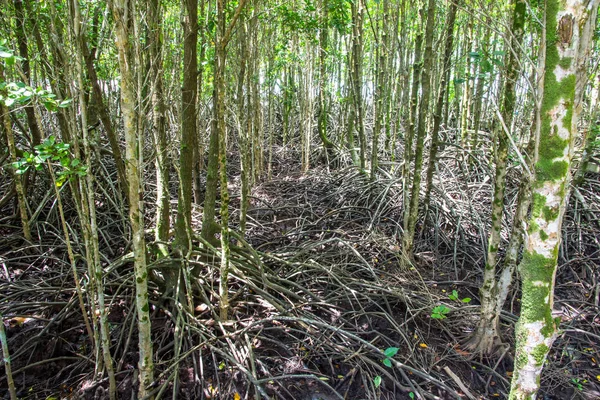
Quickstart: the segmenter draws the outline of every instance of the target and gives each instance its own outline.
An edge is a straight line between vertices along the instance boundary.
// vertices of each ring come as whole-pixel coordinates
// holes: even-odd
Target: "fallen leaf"
[[[234,400],[239,400],[241,399],[241,395],[240,397],[239,393],[236,392],[234,395]]]
[[[421,343],[418,345],[422,348],[428,348],[428,345],[424,343]]]

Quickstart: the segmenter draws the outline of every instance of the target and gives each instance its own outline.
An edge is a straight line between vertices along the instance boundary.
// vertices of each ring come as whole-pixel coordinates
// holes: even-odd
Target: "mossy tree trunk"
[[[318,85],[319,93],[319,109],[317,129],[321,140],[327,161],[328,162],[334,146],[328,136],[327,130],[328,114],[328,107],[327,102],[328,98],[327,67],[328,43],[329,39],[328,34],[328,0],[322,0],[321,7],[319,34],[319,81]]]
[[[422,66],[421,59],[422,41],[423,37],[422,32],[419,31],[416,36],[415,41],[413,68],[413,75],[410,93],[409,116],[409,121],[405,135],[402,172],[402,193],[403,199],[402,203],[403,207],[403,226],[407,226],[408,222],[409,210],[411,175],[410,168],[413,157],[413,146],[415,127],[417,123],[418,116],[417,112],[418,108],[418,94],[420,83]]]
[[[98,317],[100,328],[100,347],[109,382],[109,396],[110,400],[116,399],[117,391],[114,365],[110,349],[111,342],[107,308],[105,304],[104,287],[104,271],[101,264],[99,246],[99,242],[96,212],[95,187],[92,159],[93,152],[91,146],[88,128],[87,109],[84,81],[84,64],[83,53],[80,48],[75,51],[76,72],[79,95],[79,101],[80,119],[84,153],[87,172],[84,179],[80,180],[82,207],[85,211],[82,215],[81,225],[87,236],[86,245],[86,260],[92,279],[95,283]],[[73,27],[74,39],[77,43],[81,43],[85,24],[81,19],[78,1],[72,1],[70,8],[73,20]]]
[[[362,92],[363,86],[362,82],[363,44],[363,9],[361,0],[351,1],[352,25],[352,66],[351,64],[353,102],[356,118],[356,128],[358,135],[360,149],[359,154],[360,170],[366,169],[366,139],[364,125],[364,110]]]
[[[405,210],[406,214],[404,221],[403,250],[404,254],[412,259],[415,232],[419,206],[421,175],[423,163],[424,145],[424,141],[426,133],[426,124],[429,108],[429,104],[431,84],[431,74],[433,59],[433,37],[435,14],[435,0],[429,0],[427,10],[427,20],[425,32],[425,48],[423,60],[423,67],[421,79],[421,89],[422,97],[419,106],[419,117],[416,135],[414,165],[413,175],[409,207]]]
[[[464,58],[466,63],[464,73],[464,82],[462,86],[462,92],[460,111],[461,145],[464,147],[468,147],[469,143],[469,132],[470,112],[472,77],[471,69],[472,67],[471,56],[473,37],[473,28],[472,19],[468,19],[467,25],[465,27],[464,46],[465,44]]]
[[[386,45],[387,41],[386,24],[389,2],[384,2],[383,9],[378,22],[380,24],[379,35],[375,34],[375,43],[376,47],[375,56],[376,61],[375,84],[374,113],[374,125],[372,137],[372,141],[370,175],[371,180],[375,180],[378,166],[379,141],[384,120],[385,105],[385,92],[384,87],[385,83],[387,50]]]
[[[240,172],[241,188],[240,211],[240,232],[243,237],[246,227],[250,187],[251,150],[250,133],[252,129],[252,113],[250,109],[250,84],[252,63],[247,63],[248,59],[248,47],[251,46],[248,33],[248,24],[242,23],[240,29],[240,34],[238,36],[240,52],[239,57],[239,69],[237,86],[238,126],[238,130],[240,153]],[[246,95],[244,90],[246,84]],[[248,79],[245,78],[248,74]]]
[[[482,60],[488,57],[489,52],[488,48],[490,43],[491,21],[492,17],[488,15],[486,21],[488,26],[481,28],[485,30],[484,36],[479,43],[479,61],[476,67],[477,71],[477,81],[474,94],[473,119],[473,131],[471,139],[471,149],[476,150],[479,143],[479,130],[480,130],[483,105],[483,99],[485,91],[485,86],[487,77]],[[513,50],[517,51],[518,47]]]
[[[546,49],[544,87],[541,114],[541,127],[536,156],[536,176],[534,184],[531,216],[525,241],[523,258],[519,266],[522,283],[521,313],[516,328],[516,345],[515,364],[509,399],[516,400],[534,399],[539,388],[541,371],[548,353],[556,337],[559,320],[552,317],[556,269],[561,238],[561,225],[567,202],[573,140],[576,135],[577,120],[574,108],[576,82],[587,77],[577,74],[576,66],[585,61],[580,58],[587,53],[579,52],[579,43],[586,24],[591,23],[586,1],[572,0],[565,2],[558,0],[548,0],[546,4],[546,35],[545,40]]]
[[[156,173],[156,216],[155,239],[158,243],[159,252],[161,256],[166,256],[168,252],[166,244],[169,238],[170,222],[169,168],[169,159],[167,147],[167,141],[165,105],[163,99],[164,94],[163,83],[162,30],[160,22],[160,2],[156,0],[148,0],[148,8],[147,29],[150,40],[149,47],[150,71],[152,114],[152,134],[156,151],[155,163]]]
[[[244,7],[246,0],[241,0],[229,25],[226,25],[225,0],[217,0],[217,30],[214,75],[215,94],[214,99],[214,117],[219,149],[218,154],[218,164],[220,172],[221,198],[220,214],[221,218],[221,258],[219,292],[219,311],[220,319],[224,321],[228,319],[229,309],[228,282],[230,250],[229,205],[229,199],[227,171],[226,137],[225,104],[225,75],[226,49],[231,37],[234,26]]]
[[[191,217],[194,159],[197,131],[196,118],[197,74],[197,49],[198,27],[198,0],[183,0],[182,8],[183,12],[182,24],[184,37],[183,84],[181,91],[182,110],[181,125],[182,135],[180,149],[179,178],[179,189],[178,210],[175,225],[175,240],[173,246],[180,256],[186,257],[191,244]]]
[[[136,308],[138,324],[139,380],[138,398],[152,398],[150,386],[153,381],[153,350],[148,295],[148,271],[146,263],[146,246],[144,236],[144,221],[142,209],[143,187],[140,181],[141,172],[140,168],[141,148],[142,143],[139,139],[135,81],[134,77],[140,66],[132,50],[134,33],[132,19],[137,17],[136,10],[128,0],[112,0],[110,4],[113,17],[115,21],[116,45],[118,52],[121,77],[121,105],[126,146],[126,169],[129,187],[129,216],[132,233],[132,244],[134,255],[134,268],[136,295]]]
[[[437,163],[437,157],[439,141],[439,132],[442,116],[442,111],[449,83],[448,83],[454,39],[454,29],[459,1],[453,2],[450,5],[447,18],[443,62],[443,67],[440,73],[440,90],[439,90],[433,117],[433,126],[431,136],[431,143],[426,178],[424,204],[426,212],[429,208],[431,191],[433,183],[433,176]]]
[[[503,100],[500,113],[502,120],[496,124],[495,158],[496,166],[491,216],[491,227],[488,241],[486,262],[480,294],[481,307],[479,324],[469,345],[478,353],[491,354],[499,339],[498,327],[499,317],[497,305],[499,294],[496,278],[496,268],[499,248],[501,241],[501,234],[504,206],[504,201],[509,144],[508,135],[513,133],[503,131],[503,127],[511,128],[515,106],[516,82],[519,75],[518,50],[524,34],[524,26],[526,5],[524,0],[515,0],[513,4],[513,20],[511,28],[507,35],[511,38],[508,46],[511,50],[507,52],[504,63],[506,67],[506,75],[504,81],[504,87]]]

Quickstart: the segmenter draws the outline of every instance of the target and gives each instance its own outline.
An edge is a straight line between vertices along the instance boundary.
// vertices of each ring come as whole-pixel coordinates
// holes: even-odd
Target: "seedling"
[[[392,366],[391,358],[396,355],[399,350],[399,348],[393,347],[389,347],[383,352],[386,357],[382,362],[385,366],[389,367],[393,367]]]
[[[382,380],[381,376],[376,376],[373,381],[373,382],[375,386],[375,388],[378,388],[381,384]]]
[[[584,384],[587,383],[587,380],[581,380],[578,378],[572,378],[571,381],[571,383],[575,386],[578,391],[583,391],[584,387]]]
[[[432,311],[431,318],[436,319],[445,319],[450,310],[449,308],[443,305],[440,305],[435,307]]]
[[[398,352],[399,348],[394,347],[390,347],[384,350],[384,355],[386,356],[382,361],[383,364],[388,367],[392,367],[392,363],[391,358],[395,356]],[[373,382],[376,388],[380,386],[382,382],[382,380],[381,376],[376,376],[373,380]]]
[[[465,297],[467,298],[460,299],[458,295],[458,291],[457,290],[453,290],[451,294],[449,295],[448,296],[450,300],[457,301],[464,303],[469,303],[471,300],[471,298]]]

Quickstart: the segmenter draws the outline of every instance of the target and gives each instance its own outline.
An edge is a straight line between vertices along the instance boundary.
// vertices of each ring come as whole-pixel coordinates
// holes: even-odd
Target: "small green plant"
[[[575,386],[578,391],[583,391],[584,387],[584,384],[587,383],[587,380],[583,379],[583,380],[578,379],[580,378],[572,378],[571,381],[571,383]]]
[[[439,305],[439,306],[434,307],[432,311],[431,318],[436,319],[445,319],[447,314],[450,312],[450,308],[447,307],[443,305]]]
[[[382,361],[383,364],[388,367],[392,367],[392,363],[391,358],[395,356],[398,352],[400,348],[392,347],[387,347],[389,348],[385,349],[383,353],[384,353],[385,357]],[[382,382],[382,380],[381,376],[376,376],[373,380],[375,387],[376,388],[380,386]]]
[[[391,358],[396,355],[399,350],[399,348],[393,347],[389,347],[383,352],[386,357],[382,362],[385,366],[389,367],[393,367],[392,366]]]
[[[373,380],[374,386],[375,384],[375,388],[378,388],[381,384],[382,380],[381,376],[377,375],[379,376],[375,376],[375,378]]]
[[[467,298],[460,299],[458,295],[458,291],[457,290],[453,290],[451,294],[449,295],[448,296],[450,300],[457,301],[464,303],[469,303],[471,300],[471,298],[465,297]]]

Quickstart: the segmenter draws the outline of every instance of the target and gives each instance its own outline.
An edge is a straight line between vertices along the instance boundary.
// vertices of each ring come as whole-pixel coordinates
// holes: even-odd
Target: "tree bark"
[[[439,144],[439,132],[442,116],[442,111],[446,96],[449,84],[448,80],[450,70],[454,39],[454,27],[456,19],[457,11],[460,0],[451,2],[448,12],[445,39],[445,45],[443,63],[443,67],[440,73],[441,77],[440,82],[440,88],[433,117],[433,126],[431,136],[431,144],[428,163],[426,179],[426,186],[424,200],[424,206],[426,211],[425,216],[430,204],[431,191],[433,184],[433,175],[435,171],[437,163],[437,156]]]
[[[532,210],[524,245],[524,255],[519,267],[522,283],[521,315],[516,326],[516,346],[515,363],[509,400],[534,399],[539,387],[540,375],[548,353],[557,335],[559,320],[552,317],[554,297],[555,280],[560,242],[562,221],[568,199],[569,171],[571,165],[573,141],[576,135],[577,113],[573,112],[577,84],[586,77],[578,73],[576,66],[581,62],[585,63],[585,54],[579,48],[579,42],[587,39],[581,34],[590,31],[582,28],[587,24],[594,24],[590,17],[590,11],[583,0],[570,0],[565,3],[558,0],[548,0],[546,4],[546,52],[544,85],[541,116],[541,128],[536,157],[536,175],[533,192]]]
[[[423,164],[424,142],[426,131],[426,124],[429,107],[432,61],[433,63],[433,33],[435,14],[435,0],[429,0],[427,12],[427,21],[425,33],[425,49],[423,63],[423,69],[421,79],[421,88],[422,98],[419,107],[419,120],[417,130],[414,164],[413,180],[410,195],[410,205],[406,211],[403,240],[403,253],[410,259],[413,255],[413,251],[414,239],[418,214],[422,164]]]
[[[152,114],[152,133],[156,150],[155,166],[156,170],[156,215],[155,240],[159,243],[158,246],[161,256],[167,256],[168,252],[166,244],[169,240],[170,220],[169,168],[170,164],[168,155],[166,125],[165,105],[163,99],[163,83],[162,30],[160,22],[160,0],[148,0],[148,36],[150,40],[149,50]]]
[[[510,50],[505,58],[506,74],[504,81],[504,93],[500,114],[502,120],[496,124],[496,144],[495,155],[496,167],[492,205],[491,219],[492,223],[488,240],[486,263],[483,276],[483,281],[480,291],[481,312],[478,326],[470,346],[476,351],[485,354],[492,354],[495,345],[500,341],[498,330],[498,324],[499,314],[497,314],[498,290],[496,278],[496,269],[498,253],[501,242],[501,232],[504,213],[504,198],[506,187],[506,178],[509,144],[509,132],[505,132],[503,128],[511,129],[515,107],[516,85],[519,74],[518,50],[524,35],[524,26],[526,5],[524,0],[514,0],[512,28],[508,34],[510,38],[509,45]]]
[[[146,248],[144,236],[144,221],[142,209],[143,187],[140,182],[140,146],[136,112],[136,99],[134,83],[134,78],[136,63],[132,56],[131,23],[129,19],[136,17],[135,9],[130,6],[128,0],[112,0],[110,4],[115,22],[116,39],[121,77],[121,106],[124,123],[124,129],[126,144],[126,162],[129,187],[129,217],[131,225],[134,256],[134,264],[136,295],[136,309],[138,322],[139,380],[138,398],[152,398],[150,387],[153,381],[153,351],[148,296],[148,271],[146,263]]]
[[[183,84],[181,91],[182,95],[182,107],[181,128],[182,134],[180,150],[179,177],[179,189],[178,210],[175,225],[175,239],[173,246],[181,257],[186,257],[190,248],[192,234],[191,217],[194,159],[194,149],[197,142],[196,108],[197,84],[197,47],[198,25],[198,0],[182,0],[184,37]]]

